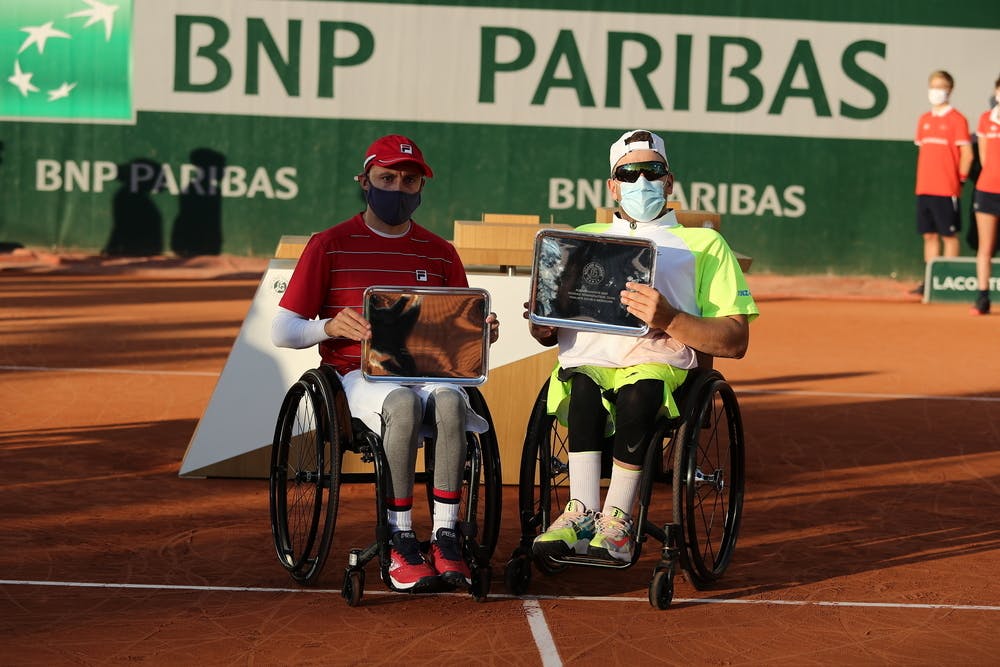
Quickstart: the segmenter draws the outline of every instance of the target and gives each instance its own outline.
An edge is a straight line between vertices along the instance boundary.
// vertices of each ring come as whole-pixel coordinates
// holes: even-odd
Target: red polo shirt
[[[917,126],[915,142],[919,147],[917,166],[916,194],[956,197],[960,194],[961,188],[958,171],[959,161],[959,146],[971,144],[967,119],[960,113],[949,105],[939,114],[929,111],[921,116]]]

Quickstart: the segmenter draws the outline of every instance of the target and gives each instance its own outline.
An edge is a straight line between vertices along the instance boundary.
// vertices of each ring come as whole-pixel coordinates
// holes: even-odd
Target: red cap
[[[371,144],[366,153],[363,168],[365,172],[374,164],[384,167],[390,167],[399,163],[410,162],[418,165],[426,177],[433,177],[433,172],[424,160],[422,153],[415,143],[410,139],[401,135],[388,135],[378,139]]]

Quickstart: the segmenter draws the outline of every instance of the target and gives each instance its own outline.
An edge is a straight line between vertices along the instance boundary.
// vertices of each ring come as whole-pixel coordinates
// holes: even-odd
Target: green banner
[[[924,302],[958,302],[971,304],[979,291],[975,259],[971,257],[947,258],[941,257],[931,261],[926,268]],[[990,302],[997,303],[1000,299],[1000,260],[994,259],[992,263],[992,274],[989,282]]]
[[[0,16],[0,70],[10,73],[0,95],[0,117],[74,121],[119,122],[133,120],[131,93],[131,1],[118,0],[112,4],[91,0],[33,0],[29,2],[13,2],[7,0]]]
[[[922,243],[914,224],[915,122],[926,107],[926,76],[932,69],[949,68],[958,81],[953,102],[974,123],[992,90],[995,64],[978,56],[1000,44],[1000,29],[976,27],[963,19],[948,24],[926,1],[895,5],[896,21],[858,1],[780,13],[777,2],[625,3],[608,12],[595,1],[570,10],[559,2],[336,2],[293,0],[156,0],[6,0],[0,26],[0,67],[8,67],[0,99],[0,240],[54,248],[103,250],[112,254],[219,253],[270,255],[282,234],[308,234],[343,220],[364,207],[354,178],[366,146],[380,134],[401,133],[414,138],[435,170],[415,219],[449,239],[455,220],[479,219],[484,212],[529,214],[573,226],[593,221],[595,208],[611,205],[606,189],[608,146],[625,130],[644,127],[664,135],[681,207],[720,212],[726,238],[761,271],[920,276]],[[968,10],[982,17],[997,13],[994,2],[976,0]]]

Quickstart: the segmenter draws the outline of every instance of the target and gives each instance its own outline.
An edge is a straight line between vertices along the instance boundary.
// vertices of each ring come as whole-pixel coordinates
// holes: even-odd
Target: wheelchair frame
[[[380,437],[351,416],[345,394],[335,370],[325,365],[307,371],[288,389],[278,415],[272,447],[269,480],[269,500],[272,535],[279,562],[300,585],[317,585],[332,544],[338,506],[340,485],[350,476],[341,472],[344,451],[359,453],[364,462],[373,463],[374,475],[356,475],[374,479],[376,516],[375,541],[367,547],[350,549],[341,592],[350,607],[358,605],[363,595],[366,563],[378,556],[382,581],[392,590],[396,590],[389,577],[389,530],[384,491],[389,485],[388,468]],[[463,536],[463,554],[472,574],[470,592],[478,602],[488,597],[492,573],[490,561],[496,547],[500,527],[501,479],[499,452],[491,416],[481,393],[474,387],[464,387],[473,409],[487,420],[490,429],[484,434],[467,433],[467,452],[457,530]],[[424,450],[426,490],[430,506],[433,492],[434,439],[425,439]],[[479,536],[479,503],[482,501],[482,540]]]
[[[660,561],[655,565],[648,593],[650,605],[663,610],[670,606],[673,597],[674,579],[678,563],[695,589],[707,588],[723,575],[735,548],[742,511],[745,481],[745,443],[737,397],[721,373],[709,367],[693,369],[675,393],[680,414],[678,418],[659,417],[650,432],[635,511],[636,541],[632,561],[618,564],[590,556],[572,554],[559,558],[533,556],[532,541],[552,523],[568,500],[568,441],[566,431],[546,409],[548,381],[542,386],[531,414],[523,448],[519,478],[519,513],[522,537],[505,568],[505,586],[511,594],[523,595],[530,584],[532,563],[545,574],[554,574],[572,565],[625,569],[638,562],[646,538],[651,536],[662,544]],[[666,482],[672,485],[672,521],[661,525],[651,522],[648,515],[654,482]],[[606,467],[610,470],[610,438],[605,449]]]

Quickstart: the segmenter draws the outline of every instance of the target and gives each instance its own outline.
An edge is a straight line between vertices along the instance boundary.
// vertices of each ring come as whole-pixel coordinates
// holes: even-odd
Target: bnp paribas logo
[[[31,120],[54,120],[76,122],[134,122],[131,79],[132,0],[0,0],[0,118]]]

